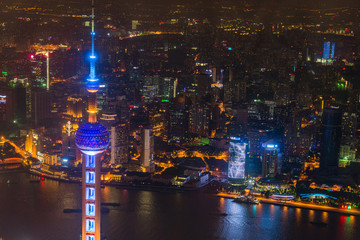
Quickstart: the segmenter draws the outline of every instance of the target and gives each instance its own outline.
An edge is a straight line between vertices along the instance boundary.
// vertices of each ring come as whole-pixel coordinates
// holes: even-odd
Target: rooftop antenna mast
[[[89,80],[95,81],[96,78],[95,73],[95,52],[94,48],[95,30],[95,17],[94,4],[94,0],[92,0],[92,7],[91,24],[91,48],[90,65],[90,78]]]

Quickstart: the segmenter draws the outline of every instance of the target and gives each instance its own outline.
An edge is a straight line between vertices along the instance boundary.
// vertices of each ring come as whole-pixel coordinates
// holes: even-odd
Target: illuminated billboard
[[[229,148],[229,152],[228,173],[228,178],[231,179],[245,179],[245,170],[246,154],[247,142],[243,140],[242,142],[240,138],[230,138]]]

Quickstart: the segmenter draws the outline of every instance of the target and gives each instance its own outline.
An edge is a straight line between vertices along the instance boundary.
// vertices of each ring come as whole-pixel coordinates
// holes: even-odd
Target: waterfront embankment
[[[260,203],[270,204],[284,206],[296,208],[301,208],[305,209],[322,211],[339,213],[341,213],[339,214],[360,216],[360,211],[351,209],[342,209],[334,207],[308,203],[293,201],[281,201],[269,198],[261,197],[256,196],[258,197],[255,198],[259,199]],[[219,197],[233,199],[238,196],[240,196],[238,194],[218,193],[217,196]]]

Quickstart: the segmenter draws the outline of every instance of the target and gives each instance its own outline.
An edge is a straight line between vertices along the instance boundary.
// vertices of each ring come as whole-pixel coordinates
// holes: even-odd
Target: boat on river
[[[236,197],[233,201],[239,203],[255,204],[259,204],[259,200],[257,198],[250,196],[240,196]]]

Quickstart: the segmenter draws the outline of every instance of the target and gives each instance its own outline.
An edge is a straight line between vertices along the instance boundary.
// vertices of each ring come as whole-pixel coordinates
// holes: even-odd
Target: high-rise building
[[[275,177],[278,171],[278,159],[279,149],[278,144],[275,143],[271,140],[268,141],[262,144],[263,155],[262,156],[262,177],[266,178],[267,177]]]
[[[188,129],[188,114],[186,101],[186,97],[184,96],[178,96],[172,101],[170,101],[168,115],[168,138],[169,140],[178,141],[182,141],[185,137],[186,133]]]
[[[178,80],[177,78],[169,77],[165,77],[161,79],[161,83],[159,87],[159,92],[163,99],[164,100],[168,100],[172,99],[176,97],[176,92],[177,88]]]
[[[233,99],[233,90],[234,76],[234,72],[233,68],[230,67],[228,73],[228,77],[224,83],[224,89],[223,87],[224,95],[224,103],[227,103],[232,101]]]
[[[39,55],[32,54],[30,57],[32,75],[31,84],[32,87],[41,88],[46,88],[47,72],[47,60],[46,56],[42,54],[37,54]]]
[[[265,140],[266,142],[267,134],[267,133],[261,129],[252,128],[248,130],[247,135],[249,139],[250,145],[250,153],[251,157],[256,157],[261,156],[262,152],[262,144]]]
[[[340,146],[339,161],[339,167],[345,167],[351,164],[351,162],[356,162],[356,152],[355,150],[350,147],[352,146],[346,145],[342,145]]]
[[[39,142],[39,136],[36,132],[35,134],[35,130],[32,129],[26,136],[25,145],[25,151],[29,152],[32,156],[33,157],[37,157],[38,147],[40,145]]]
[[[323,59],[333,59],[335,56],[335,44],[334,42],[326,41],[324,42],[323,51]]]
[[[44,89],[33,89],[31,95],[32,93],[31,102],[31,118],[35,126],[39,126],[40,124],[44,123],[44,121],[50,118],[51,118],[51,102],[50,93]]]
[[[5,85],[0,87],[0,120],[9,122],[18,123],[26,123],[26,89],[20,84],[11,84],[11,87]]]
[[[160,76],[156,74],[154,75],[144,75],[142,79],[142,86],[140,90],[142,94],[142,97],[143,101],[148,102],[154,101],[153,100],[153,99],[159,96],[159,90]]]
[[[228,71],[228,76],[229,77],[225,78],[224,85],[224,103],[229,103],[231,102],[236,104],[240,102],[242,102],[246,100],[246,92],[247,88],[246,81],[238,72],[236,72],[234,68],[230,67]]]
[[[15,114],[15,99],[14,92],[10,90],[12,89],[5,87],[7,88],[4,88],[0,89],[0,121],[4,121],[11,122],[14,120]]]
[[[357,119],[357,114],[355,113],[344,112],[342,118],[342,130],[342,144],[352,144],[355,142],[354,139],[356,135]]]
[[[204,104],[195,104],[190,107],[189,116],[189,132],[198,134],[198,135],[206,137],[209,135],[209,123],[210,111],[208,105]]]
[[[121,122],[114,124],[111,128],[110,140],[111,152],[111,164],[119,164],[126,163],[128,162],[129,154],[129,126],[127,122]]]
[[[320,147],[320,169],[336,168],[338,165],[338,161],[340,149],[341,139],[341,125],[342,117],[341,110],[337,108],[333,107],[324,110],[322,118],[321,140]]]
[[[67,110],[65,114],[64,115],[68,118],[72,119],[75,121],[79,121],[82,119],[83,115],[83,111],[84,105],[83,107],[83,102],[82,98],[75,96],[69,96],[67,99]]]
[[[17,123],[25,123],[26,121],[26,89],[25,87],[21,85],[17,85],[14,89],[15,101],[15,117],[14,122]]]
[[[158,108],[151,109],[149,112],[149,116],[150,124],[153,128],[153,134],[156,136],[162,137],[164,139],[168,138],[167,137],[166,126],[166,122],[167,104],[168,106],[167,102],[163,102]]]
[[[92,2],[92,26],[91,37],[92,43],[90,61],[90,75],[87,81],[87,90],[89,95],[88,100],[88,109],[89,115],[88,122],[81,125],[76,134],[75,141],[77,146],[82,153],[82,240],[101,240],[101,218],[100,213],[101,205],[100,186],[101,164],[100,160],[101,154],[105,151],[109,144],[109,134],[105,126],[97,121],[97,96],[96,94],[99,89],[99,84],[95,72],[95,63],[94,40],[95,36],[94,25],[94,0]]]
[[[152,129],[151,127],[143,127],[141,130],[141,150],[140,157],[142,166],[147,170],[145,171],[151,171],[151,170],[153,167],[153,160],[154,144],[154,140],[153,136]]]
[[[228,176],[229,180],[244,180],[246,177],[246,162],[248,154],[248,141],[246,138],[234,137],[230,137],[229,148],[228,172]]]

